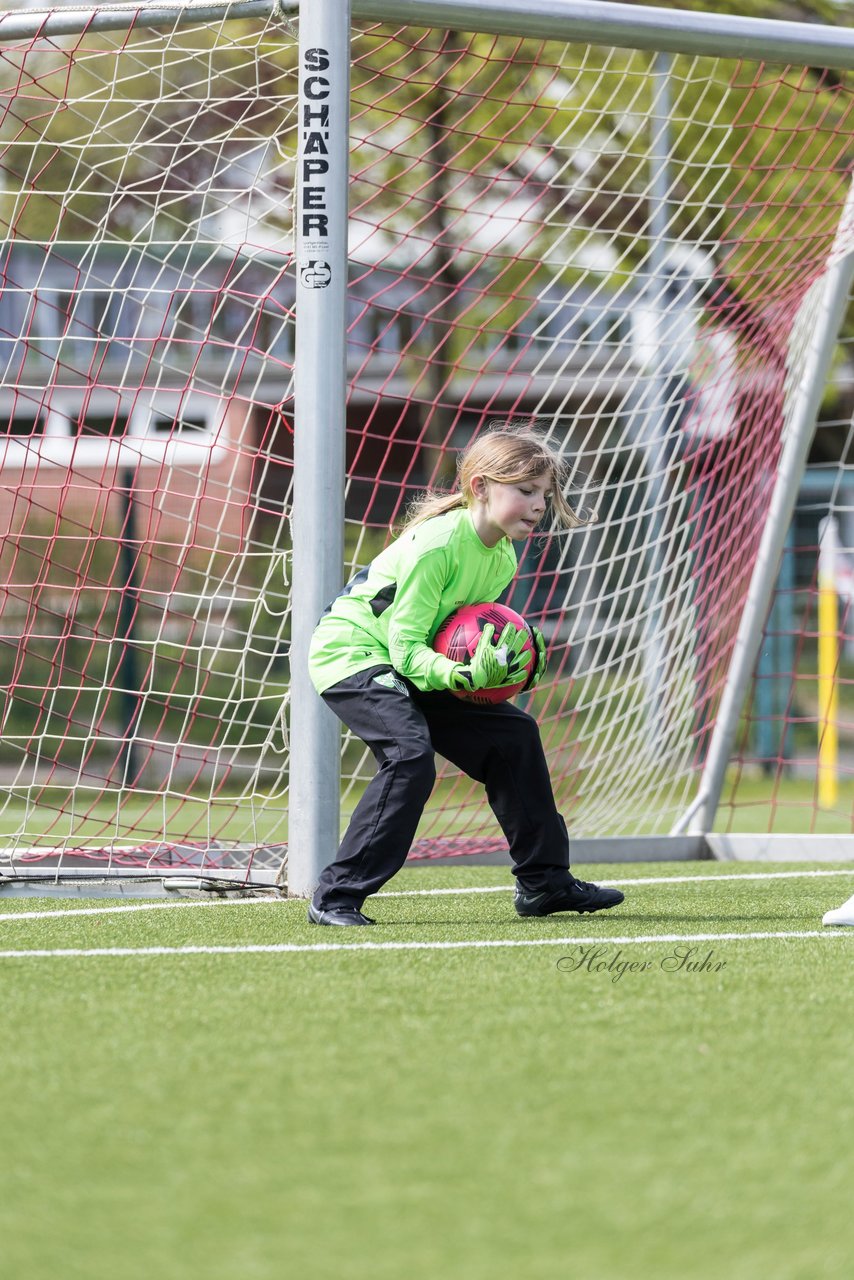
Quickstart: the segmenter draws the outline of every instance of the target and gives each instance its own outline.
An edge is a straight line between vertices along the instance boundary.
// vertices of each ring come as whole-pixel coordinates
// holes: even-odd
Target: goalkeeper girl
[[[567,529],[584,523],[565,497],[566,465],[538,433],[509,427],[481,434],[459,457],[457,485],[452,493],[428,493],[413,507],[401,535],[349,582],[325,611],[313,635],[309,657],[311,679],[326,704],[371,750],[379,768],[357,805],[334,862],[323,871],[309,907],[309,921],[321,925],[372,925],[361,909],[364,902],[403,866],[435,779],[435,751],[485,786],[488,801],[507,839],[516,882],[515,907],[520,916],[543,916],[562,911],[593,912],[622,902],[622,893],[578,880],[569,871],[569,844],[565,823],[557,810],[537,722],[510,702],[481,705],[454,697],[454,691],[518,684],[525,637],[510,626],[493,642],[493,630],[487,626],[471,659],[462,665],[432,650],[431,641],[442,621],[462,605],[496,601],[514,577],[517,563],[512,541],[530,537],[551,505],[552,519]],[[543,636],[534,629],[538,660],[529,688],[540,682],[547,663]]]

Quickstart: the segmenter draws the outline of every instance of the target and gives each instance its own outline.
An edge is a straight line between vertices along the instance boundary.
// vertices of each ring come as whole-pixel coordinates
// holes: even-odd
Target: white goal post
[[[786,722],[772,758],[741,746],[779,576],[820,413],[847,410],[846,363],[837,358],[854,276],[854,231],[847,165],[854,30],[578,0],[232,0],[0,12],[0,246],[0,425],[3,600],[0,885],[188,883],[309,894],[373,765],[316,697],[305,670],[309,636],[329,598],[383,546],[414,492],[450,480],[458,450],[494,420],[535,421],[584,471],[597,525],[523,545],[512,603],[540,623],[550,643],[549,675],[528,707],[539,717],[557,793],[574,837],[574,859],[729,856],[712,834],[734,752],[757,769],[805,770],[786,740],[802,665],[772,673],[783,707],[756,719]],[[502,841],[475,788],[445,769],[419,835],[415,856],[500,857]],[[785,633],[808,635],[804,585]]]

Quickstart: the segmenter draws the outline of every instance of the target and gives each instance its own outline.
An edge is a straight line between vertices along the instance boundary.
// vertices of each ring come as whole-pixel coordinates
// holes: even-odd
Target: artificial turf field
[[[521,921],[513,915],[509,873],[500,868],[409,868],[365,907],[379,923],[371,930],[321,930],[306,925],[304,903],[284,901],[140,902],[2,899],[3,1101],[0,1173],[0,1273],[5,1280],[403,1280],[633,1280],[848,1277],[854,1265],[852,1124],[854,1120],[854,929],[822,929],[821,914],[854,892],[854,870],[842,867],[685,863],[575,867],[580,876],[623,884],[627,901],[611,913]]]

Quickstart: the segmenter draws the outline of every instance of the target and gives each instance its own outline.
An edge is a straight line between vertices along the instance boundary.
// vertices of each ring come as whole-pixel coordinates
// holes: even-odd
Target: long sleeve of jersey
[[[391,665],[419,688],[425,690],[448,688],[456,663],[433,650],[429,642],[441,621],[442,599],[448,575],[445,548],[429,552],[401,566],[394,603],[391,607],[388,630],[388,647]]]

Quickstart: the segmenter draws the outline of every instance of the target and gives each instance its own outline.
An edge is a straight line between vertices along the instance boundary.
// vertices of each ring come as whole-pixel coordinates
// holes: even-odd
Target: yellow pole
[[[818,798],[820,807],[833,807],[838,798],[838,674],[839,652],[838,603],[835,578],[831,567],[835,557],[820,557],[818,607],[818,698],[819,702],[818,747]]]

